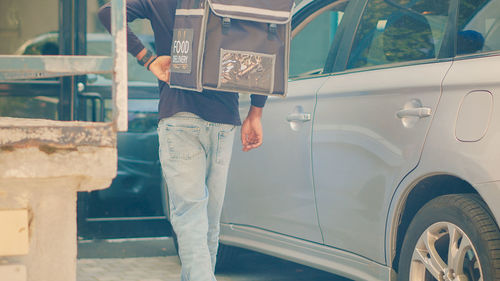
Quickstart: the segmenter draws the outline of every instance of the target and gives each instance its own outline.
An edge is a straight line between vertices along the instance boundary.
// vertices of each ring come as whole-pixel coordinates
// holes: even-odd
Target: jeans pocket
[[[218,139],[216,156],[216,160],[217,164],[224,165],[229,164],[231,157],[233,145],[235,131],[235,126],[231,125],[223,125],[222,129],[218,133]]]
[[[164,129],[165,131],[164,140],[168,150],[168,158],[175,160],[189,160],[201,155],[204,151],[201,144],[199,139],[200,131],[200,127],[190,126],[176,126],[167,124]]]

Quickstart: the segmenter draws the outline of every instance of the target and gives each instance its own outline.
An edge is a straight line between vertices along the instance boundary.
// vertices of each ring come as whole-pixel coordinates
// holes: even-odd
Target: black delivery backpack
[[[294,0],[178,0],[171,52],[172,59],[171,68],[170,87],[191,90],[200,92],[204,89],[233,92],[269,95],[286,96],[287,90],[292,11],[294,6]]]

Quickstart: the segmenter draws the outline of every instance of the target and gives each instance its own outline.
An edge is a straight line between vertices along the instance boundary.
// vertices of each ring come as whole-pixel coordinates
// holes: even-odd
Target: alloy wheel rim
[[[479,258],[476,250],[470,239],[462,229],[452,223],[446,222],[438,222],[428,227],[422,234],[418,240],[414,249],[411,261],[410,270],[410,281],[422,281],[426,280],[449,281],[483,281],[483,276]]]

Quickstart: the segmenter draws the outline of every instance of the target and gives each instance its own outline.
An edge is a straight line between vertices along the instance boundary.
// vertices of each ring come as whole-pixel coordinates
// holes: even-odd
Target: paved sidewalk
[[[180,266],[179,259],[175,256],[168,257],[157,257],[114,259],[82,259],[78,260],[77,281],[180,281]],[[248,255],[253,255],[262,260],[256,265],[245,266],[220,274],[216,275],[218,281],[347,281],[337,276],[277,259],[252,253]],[[254,257],[246,258],[242,259],[246,261],[254,259]]]
[[[180,266],[178,257],[173,256],[167,257],[154,257],[136,258],[114,259],[79,259],[77,265],[77,281],[180,281]]]
[[[77,264],[77,281],[180,281],[180,263],[170,239],[155,239],[153,240],[113,240],[107,241],[85,242],[79,246],[79,258]],[[347,281],[347,280],[334,275],[273,257],[242,249],[235,258],[233,267],[226,269],[221,273],[216,275],[218,281]]]

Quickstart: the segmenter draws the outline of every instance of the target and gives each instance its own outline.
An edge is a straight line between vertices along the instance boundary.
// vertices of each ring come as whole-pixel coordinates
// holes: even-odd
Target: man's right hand
[[[149,69],[158,79],[167,83],[169,83],[170,79],[170,75],[171,57],[169,56],[159,56],[149,65]]]
[[[263,139],[263,134],[262,123],[261,123],[263,108],[254,106],[251,106],[247,117],[244,121],[241,128],[241,140],[243,148],[243,151],[247,152],[253,149],[257,148],[262,145]]]

